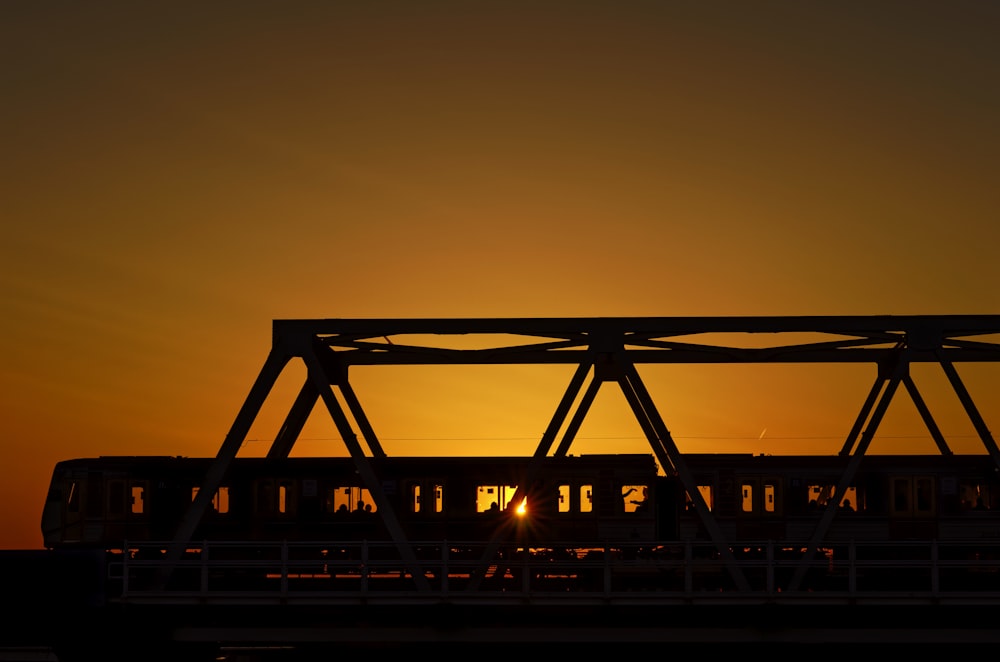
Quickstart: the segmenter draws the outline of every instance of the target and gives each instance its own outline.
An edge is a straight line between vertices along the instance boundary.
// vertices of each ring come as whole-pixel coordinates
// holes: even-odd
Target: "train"
[[[371,472],[367,483],[351,457],[233,458],[191,539],[229,541],[389,541],[402,535],[409,540],[488,540],[502,537],[532,546],[614,542],[717,541],[808,541],[826,514],[823,542],[1000,539],[1000,471],[989,455],[870,455],[862,458],[834,504],[841,478],[855,458],[843,455],[683,454],[684,468],[698,490],[687,490],[677,471],[664,471],[652,454],[601,454],[558,457],[367,457]],[[172,540],[215,458],[156,456],[103,456],[59,461],[54,469],[40,521],[45,548],[114,548],[135,542]]]

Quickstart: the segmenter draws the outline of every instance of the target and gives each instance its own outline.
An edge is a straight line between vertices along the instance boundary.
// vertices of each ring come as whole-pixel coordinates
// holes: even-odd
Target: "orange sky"
[[[38,548],[41,506],[52,465],[61,458],[106,454],[215,455],[266,356],[274,318],[958,314],[998,314],[997,247],[1000,242],[1000,85],[1000,7],[984,2],[576,2],[6,3],[0,9],[0,147],[0,284],[0,406],[6,470],[0,489],[0,548]],[[868,367],[694,366],[643,370],[681,450],[838,451],[874,377]],[[358,373],[355,386],[388,453],[530,453],[561,396],[571,371],[512,367]],[[620,397],[606,386],[575,450],[647,450]],[[1000,367],[959,367],[988,423],[1000,420]],[[904,393],[883,428],[891,444],[932,448]],[[972,432],[951,401],[932,409],[959,450]],[[322,421],[309,428],[297,452],[343,452]],[[248,454],[266,451],[267,426],[246,445]],[[927,398],[942,377],[930,370]]]

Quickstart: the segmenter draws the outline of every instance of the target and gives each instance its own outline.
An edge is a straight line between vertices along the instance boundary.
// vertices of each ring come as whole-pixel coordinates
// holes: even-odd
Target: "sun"
[[[527,513],[527,497],[524,497],[516,509],[516,514],[520,517],[524,517]]]

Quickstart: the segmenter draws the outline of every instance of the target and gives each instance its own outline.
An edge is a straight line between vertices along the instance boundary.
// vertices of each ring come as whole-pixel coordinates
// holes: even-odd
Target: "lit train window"
[[[442,512],[443,508],[443,485],[434,485],[434,512],[438,513]]]
[[[415,513],[420,512],[421,508],[421,493],[420,495],[421,488],[419,484],[411,486],[410,510]]]
[[[764,483],[762,487],[764,500],[763,507],[765,512],[772,513],[776,512],[776,505],[775,501],[776,493],[776,485],[773,483]]]
[[[229,509],[229,486],[221,486],[215,493],[211,502],[211,506],[214,511],[218,513],[226,513]],[[192,502],[200,490],[200,487],[192,487]],[[134,493],[137,488],[133,486],[133,499],[136,499]],[[139,488],[140,493],[139,500],[141,496],[142,487]],[[269,488],[265,491],[265,495],[269,493]],[[262,498],[262,494],[258,493],[258,498]],[[141,512],[141,510],[137,511],[133,510],[133,512]],[[261,512],[271,512],[269,510]],[[133,502],[133,508],[136,506]]]
[[[215,509],[218,513],[227,513],[229,510],[229,486],[221,486],[216,492],[213,497],[212,504]]]
[[[592,512],[593,508],[593,485],[584,485],[580,487],[580,512]]]
[[[558,512],[569,512],[571,509],[570,497],[571,491],[569,485],[558,485]]]
[[[808,499],[808,506],[809,510],[826,507],[836,490],[836,485],[831,483],[825,484],[817,484],[809,485],[807,489]],[[860,500],[855,486],[849,486],[837,507],[845,508],[849,506],[853,509],[860,510],[865,506]]]
[[[763,512],[769,514],[781,514],[782,509],[781,482],[779,478],[770,477],[761,479],[762,504]]]
[[[647,506],[648,491],[648,487],[643,484],[622,485],[622,493],[624,512],[630,513],[642,510]]]
[[[753,512],[754,508],[753,500],[754,494],[753,485],[750,483],[743,483],[741,487],[741,511],[745,513]]]
[[[714,491],[711,485],[698,485],[697,490],[709,511],[713,510],[714,506]],[[689,494],[685,493],[686,503],[686,510],[694,510],[694,504],[692,499]]]
[[[133,514],[142,514],[145,510],[145,500],[146,488],[145,483],[133,483],[130,488],[130,512]]]
[[[330,488],[327,493],[326,506],[328,511],[344,514],[351,512],[377,512],[377,507],[372,498],[368,489],[355,486],[340,486],[342,487]]]
[[[477,487],[476,508],[477,512],[485,512],[493,510],[505,510],[516,492],[517,486],[501,485],[481,485]]]

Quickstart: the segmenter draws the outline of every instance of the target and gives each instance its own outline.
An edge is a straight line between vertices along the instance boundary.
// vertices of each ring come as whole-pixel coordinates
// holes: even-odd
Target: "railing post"
[[[286,538],[281,541],[281,567],[280,590],[280,594],[283,596],[287,595],[288,589],[288,561],[289,557],[288,550],[288,542]]]
[[[361,566],[360,570],[361,580],[361,592],[363,596],[368,593],[368,566],[369,556],[367,539],[364,540],[362,540],[361,555]]]
[[[684,593],[689,596],[693,590],[693,552],[691,538],[686,538],[684,545]]]
[[[449,563],[449,547],[447,541],[445,540],[442,545],[441,562],[441,568],[439,572],[440,588],[442,595],[447,595],[448,591]]]
[[[122,560],[122,589],[121,593],[123,598],[128,596],[129,586],[128,576],[129,572],[129,561],[130,553],[127,541],[125,541],[123,549]],[[110,568],[106,566],[105,571],[107,576],[111,576]]]
[[[523,595],[527,595],[530,591],[529,572],[530,574],[530,548],[525,545],[522,563],[522,579],[521,586]]]
[[[848,565],[848,591],[850,596],[854,597],[857,590],[856,561],[856,551],[855,540],[851,539],[849,542]]]
[[[611,591],[611,548],[605,543],[604,548],[603,589],[605,597],[610,597]]]
[[[766,576],[766,592],[772,595],[775,591],[775,581],[774,564],[775,560],[774,549],[774,541],[770,539],[767,542],[767,548],[766,557],[767,561]]]
[[[208,541],[203,539],[202,550],[200,556],[201,561],[200,584],[200,590],[201,594],[207,596],[209,592],[209,558]]]
[[[938,596],[940,589],[939,566],[939,552],[937,539],[932,540],[931,553],[931,592],[934,597]]]

